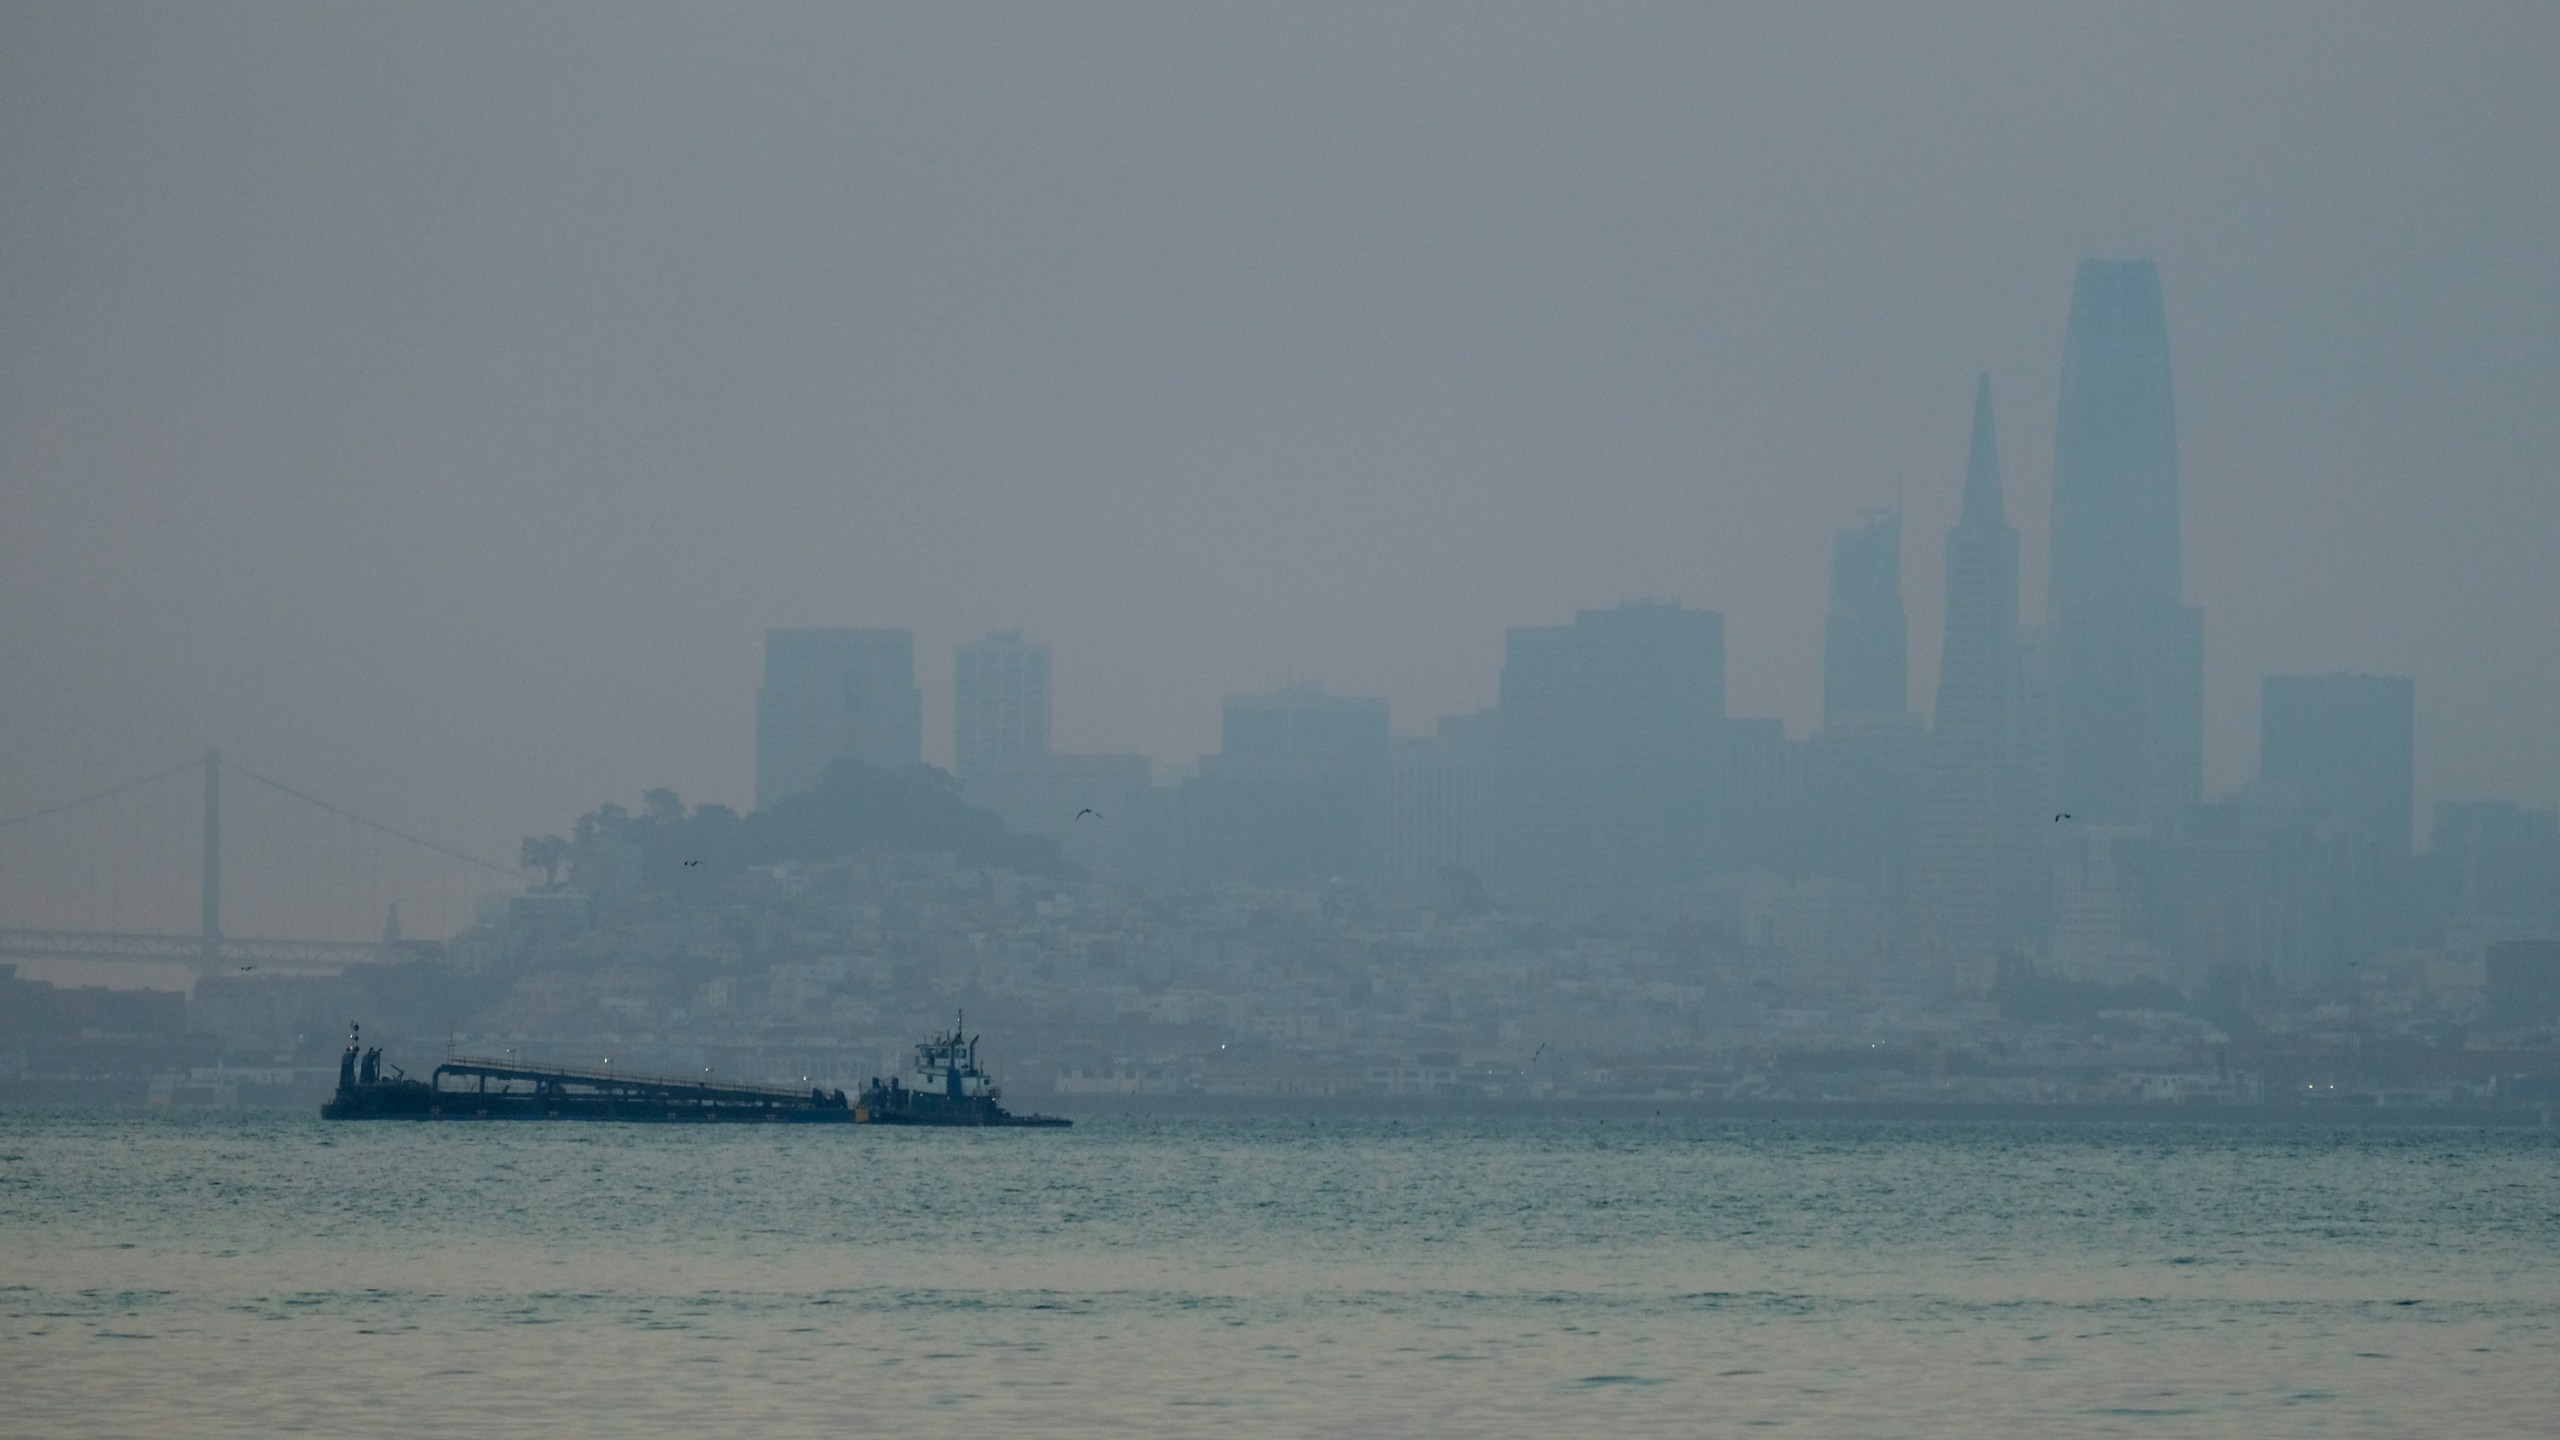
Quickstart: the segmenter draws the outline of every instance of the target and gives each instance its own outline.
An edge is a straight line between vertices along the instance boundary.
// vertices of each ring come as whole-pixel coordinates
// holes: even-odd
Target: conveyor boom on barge
[[[366,1050],[353,1038],[342,1056],[338,1090],[321,1108],[324,1119],[580,1119],[642,1122],[721,1121],[800,1123],[856,1123],[864,1118],[840,1090],[632,1074],[605,1067],[594,1068],[467,1057],[447,1059],[424,1081],[409,1078],[381,1062],[379,1049]]]

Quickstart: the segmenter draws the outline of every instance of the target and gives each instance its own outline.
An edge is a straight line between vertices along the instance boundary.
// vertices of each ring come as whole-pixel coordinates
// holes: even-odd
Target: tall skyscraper
[[[2402,858],[2411,853],[2414,797],[2414,682],[2411,678],[2350,675],[2278,676],[2263,679],[2261,722],[2261,781],[2279,800],[2303,806],[2322,829]]]
[[[2066,334],[2053,482],[2050,611],[2055,640],[2055,772],[2059,809],[2099,822],[2163,826],[2195,802],[2201,792],[2202,626],[2200,612],[2182,601],[2177,446],[2164,304],[2157,270],[2150,261],[2091,261],[2078,268]]]
[[[1505,884],[1523,898],[1565,904],[1647,906],[1702,880],[1716,858],[1720,761],[1726,745],[1723,616],[1662,602],[1580,613],[1571,626],[1514,628],[1508,633],[1499,700],[1497,794],[1503,834],[1493,856]]]
[[[2025,939],[2034,910],[2036,804],[2020,745],[2021,652],[2018,627],[2018,535],[2006,522],[1988,376],[1978,381],[1960,519],[1945,541],[1945,632],[1924,783],[1922,832],[1915,859],[1919,950],[1934,956],[1958,986],[1972,989],[1990,978],[1999,953]]]
[[[1025,640],[1019,632],[1000,632],[958,648],[955,678],[954,749],[956,775],[965,785],[980,779],[990,770],[1047,756],[1050,748],[1050,654],[1047,645]]]
[[[831,762],[847,756],[885,767],[921,763],[921,696],[914,679],[913,634],[903,629],[793,628],[767,631],[764,676],[757,700],[756,803],[760,808],[814,788]]]
[[[1897,721],[1908,709],[1907,628],[1900,586],[1900,516],[1889,513],[1869,513],[1834,534],[1830,597],[1824,630],[1823,722],[1825,730],[1847,729],[1878,718]]]

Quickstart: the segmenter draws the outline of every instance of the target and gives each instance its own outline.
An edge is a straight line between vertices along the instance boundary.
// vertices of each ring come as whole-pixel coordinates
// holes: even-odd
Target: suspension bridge
[[[447,936],[471,923],[478,900],[492,892],[512,893],[524,879],[518,869],[418,837],[229,762],[209,748],[201,758],[0,820],[0,960],[187,967],[195,971],[333,971],[421,952],[416,936]]]

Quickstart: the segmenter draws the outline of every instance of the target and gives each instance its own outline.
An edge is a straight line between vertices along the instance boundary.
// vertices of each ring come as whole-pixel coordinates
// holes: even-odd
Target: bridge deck
[[[417,944],[222,936],[209,964],[202,936],[134,933],[0,928],[0,959],[73,960],[182,965],[217,970],[240,966],[335,970],[417,954],[423,947]]]

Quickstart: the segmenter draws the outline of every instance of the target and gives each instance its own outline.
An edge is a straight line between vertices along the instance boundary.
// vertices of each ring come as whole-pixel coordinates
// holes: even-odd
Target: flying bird
[[[1089,807],[1080,810],[1074,818],[1079,820],[1087,816],[1092,816],[1096,818],[1103,818],[1099,812]]]
[[[256,968],[254,965],[244,964],[237,966],[237,969],[244,972],[252,971]]]
[[[2055,822],[2060,822],[2073,818],[2067,813],[2056,813],[2053,818]]]
[[[690,867],[699,866],[702,862],[698,859],[687,859],[682,862],[683,866]]]

